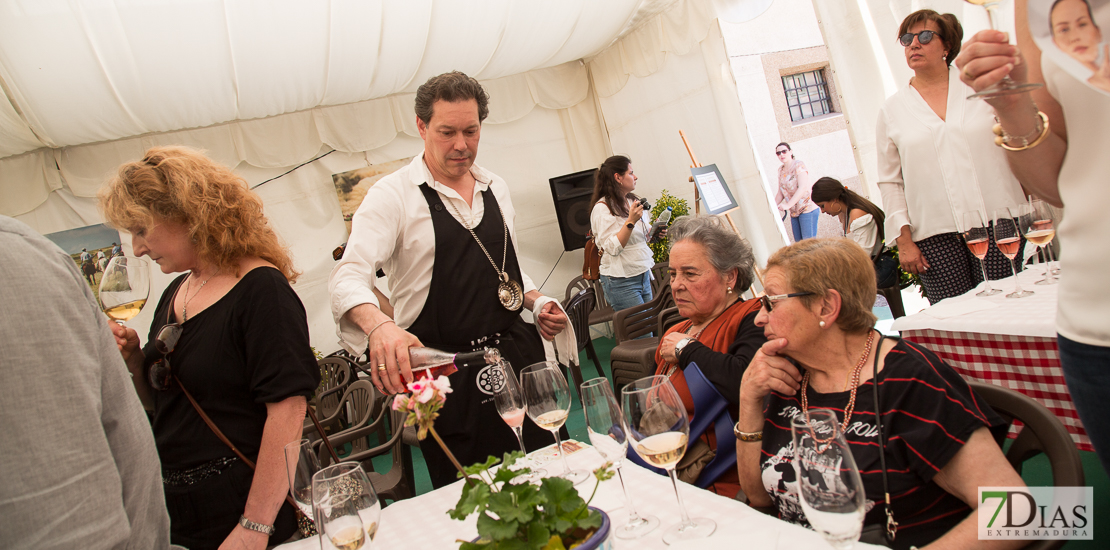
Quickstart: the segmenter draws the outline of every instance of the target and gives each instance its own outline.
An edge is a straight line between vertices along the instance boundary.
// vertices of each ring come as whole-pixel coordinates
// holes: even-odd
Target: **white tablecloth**
[[[1035,285],[1034,282],[1043,278],[1043,267],[1036,265],[1028,268],[1017,276],[1024,290],[1035,291],[1033,295],[1018,299],[1005,298],[1015,289],[1014,277],[990,282],[993,287],[1004,292],[988,297],[978,297],[974,295],[985,287],[985,283],[965,294],[943,300],[916,314],[897,319],[892,326],[893,330],[902,331],[927,329],[954,332],[965,332],[1049,338],[1056,338],[1055,323],[1058,285]]]
[[[663,530],[679,522],[680,516],[674,490],[669,477],[657,475],[626,460],[621,472],[640,513],[653,515],[661,519],[661,526],[639,539],[624,541],[611,536],[614,548],[707,550],[728,548],[797,550],[831,548],[820,534],[757,512],[735,500],[726,498],[684,483],[678,484],[691,518],[706,517],[717,522],[717,531],[708,539],[668,547],[661,539]],[[458,549],[457,539],[470,540],[477,536],[475,514],[463,521],[452,520],[445,512],[457,503],[463,485],[461,481],[417,497],[397,502],[382,510],[380,528],[370,549]],[[604,510],[609,514],[614,527],[624,525],[628,516],[618,477],[614,477],[599,487],[591,505]],[[594,469],[603,463],[601,456],[589,446],[567,458],[573,468]],[[279,550],[319,550],[317,537],[279,546]],[[576,487],[584,499],[588,499],[596,484],[592,477]],[[556,475],[562,471],[560,462],[544,465]],[[857,542],[856,548],[880,548]]]

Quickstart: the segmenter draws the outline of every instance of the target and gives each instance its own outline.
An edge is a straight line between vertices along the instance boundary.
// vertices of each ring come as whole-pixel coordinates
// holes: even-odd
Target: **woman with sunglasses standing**
[[[789,144],[783,142],[776,146],[776,155],[782,164],[778,170],[779,188],[774,198],[785,221],[785,214],[789,213],[791,229],[795,242],[816,236],[819,214],[819,208],[809,199],[813,182],[804,163],[796,159]]]
[[[288,488],[283,447],[301,436],[307,401],[319,383],[319,371],[310,347],[305,309],[290,285],[297,277],[291,258],[264,217],[262,202],[238,175],[193,150],[182,147],[150,148],[141,161],[124,164],[99,197],[99,207],[112,225],[130,232],[135,255],[148,255],[165,273],[188,272],[172,281],[158,303],[145,347],[134,330],[113,324],[113,330],[143,405],[153,412],[153,429],[162,465],[163,486],[171,519],[171,542],[193,549],[236,548],[260,549],[286,541],[296,530],[294,510],[283,500]],[[257,464],[253,470],[203,421],[197,406],[242,454]]]
[[[876,132],[879,163],[879,185],[886,214],[885,235],[896,240],[901,265],[904,271],[921,276],[930,303],[968,292],[982,281],[981,267],[960,236],[963,212],[979,211],[987,222],[996,208],[1015,206],[1025,201],[1022,189],[1011,173],[1002,150],[992,142],[993,111],[984,101],[966,99],[975,92],[960,81],[959,71],[951,65],[960,49],[964,30],[955,16],[926,9],[911,13],[900,25],[899,38],[909,67],[914,73],[907,86],[889,98],[880,110]],[[993,246],[985,259],[989,279],[1000,279],[1011,275],[1009,261]]]

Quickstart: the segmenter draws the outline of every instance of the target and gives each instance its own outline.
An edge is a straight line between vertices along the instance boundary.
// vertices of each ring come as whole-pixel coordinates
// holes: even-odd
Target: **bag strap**
[[[882,344],[887,337],[880,333],[880,340],[876,348],[873,369],[874,403],[876,423],[878,431],[880,458],[885,505],[885,510],[887,519],[885,533],[887,539],[890,543],[895,540],[898,524],[893,518],[885,458],[885,441],[883,433],[879,395],[878,367]]]

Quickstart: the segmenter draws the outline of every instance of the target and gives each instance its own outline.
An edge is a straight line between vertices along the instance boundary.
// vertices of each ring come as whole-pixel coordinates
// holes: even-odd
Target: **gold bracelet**
[[[1036,129],[1025,136],[1012,136],[1005,133],[999,122],[994,125],[993,130],[996,136],[995,141],[996,145],[1008,151],[1021,151],[1033,148],[1037,146],[1046,139],[1049,133],[1049,120],[1046,114],[1040,111],[1037,111],[1042,127],[1040,130],[1040,134],[1032,143],[1028,142],[1028,138],[1032,136]],[[1013,139],[1020,139],[1024,145],[1018,147],[1009,146],[1006,142]]]
[[[734,426],[734,435],[739,441],[746,442],[757,442],[762,440],[762,431],[752,432],[745,432],[740,430],[738,421]]]

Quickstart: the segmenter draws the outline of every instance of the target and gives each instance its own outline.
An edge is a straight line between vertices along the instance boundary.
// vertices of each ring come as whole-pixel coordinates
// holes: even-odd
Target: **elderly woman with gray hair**
[[[750,360],[765,341],[762,329],[753,322],[760,309],[758,300],[744,301],[739,294],[751,284],[755,259],[749,244],[715,217],[681,217],[669,229],[670,254],[669,270],[672,292],[680,314],[687,319],[668,330],[662,338],[656,353],[657,374],[669,377],[682,399],[689,414],[693,415],[693,401],[683,371],[690,364],[696,364],[706,377],[729,402],[734,419],[738,411],[740,382]],[[707,489],[730,498],[740,489],[736,471],[728,470]],[[712,450],[717,450],[713,429],[707,429],[699,439]],[[701,443],[691,440],[691,448]]]

